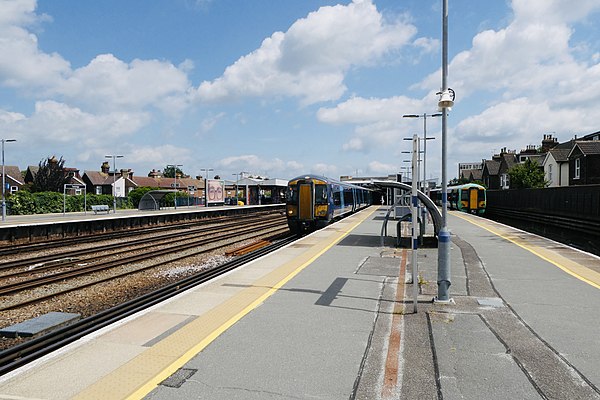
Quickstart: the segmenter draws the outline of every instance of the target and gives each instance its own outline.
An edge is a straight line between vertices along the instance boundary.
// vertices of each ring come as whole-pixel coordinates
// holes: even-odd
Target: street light
[[[207,207],[207,183],[208,173],[211,171],[215,171],[211,168],[202,168],[199,170],[207,172],[206,173],[204,183],[204,206]]]
[[[423,155],[424,153],[423,160],[423,183],[424,191],[427,195],[429,191],[429,186],[427,182],[426,167],[426,144],[427,140],[432,140],[436,137],[427,137],[427,125],[426,123],[427,117],[437,117],[442,116],[442,113],[437,113],[431,114],[423,113],[422,115],[412,114],[407,114],[403,115],[403,118],[423,118]]]
[[[177,207],[177,200],[176,202],[177,194],[177,171],[178,167],[183,167],[183,165],[181,164],[169,164],[171,165],[167,165],[167,167],[172,167],[174,170],[174,187],[176,191],[175,193],[174,204],[174,208],[176,211]]]
[[[116,159],[118,158],[122,158],[125,156],[121,155],[106,155],[105,158],[112,158],[113,162],[113,213],[116,213]]]
[[[438,235],[438,276],[437,280],[438,288],[438,294],[435,300],[438,302],[445,303],[451,302],[449,295],[449,288],[451,284],[450,269],[450,236],[447,225],[447,172],[446,168],[447,160],[447,117],[448,109],[454,105],[454,100],[453,96],[451,97],[447,82],[448,68],[448,0],[442,0],[443,5],[442,10],[442,88],[438,105],[442,112],[442,225]]]
[[[6,186],[5,175],[5,167],[4,148],[4,144],[10,142],[16,142],[16,139],[1,139],[2,145],[2,221],[5,221],[6,217],[6,212],[5,191]]]

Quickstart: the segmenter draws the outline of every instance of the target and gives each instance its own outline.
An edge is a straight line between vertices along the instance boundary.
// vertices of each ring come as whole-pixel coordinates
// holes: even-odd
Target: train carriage
[[[448,203],[450,208],[474,214],[482,214],[485,212],[486,204],[486,188],[480,185],[471,183],[461,185],[448,187]]]
[[[448,208],[474,214],[481,215],[485,213],[487,199],[486,198],[486,188],[478,184],[469,183],[464,185],[450,186],[447,188]],[[441,189],[437,188],[430,191],[430,196],[437,205],[441,206]]]
[[[371,204],[371,191],[362,187],[330,179],[325,177],[313,175],[308,175],[295,178],[289,181],[286,196],[286,213],[290,230],[295,233],[309,232],[324,227],[334,220],[361,209]]]

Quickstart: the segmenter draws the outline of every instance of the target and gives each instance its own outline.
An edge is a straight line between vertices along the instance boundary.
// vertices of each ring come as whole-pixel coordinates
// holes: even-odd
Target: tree
[[[32,192],[56,192],[63,193],[64,183],[68,183],[68,177],[64,171],[64,165],[65,161],[62,157],[58,160],[53,156],[41,161],[40,161],[38,170],[34,178],[32,186]]]
[[[164,168],[163,172],[163,176],[169,178],[175,178],[175,173],[177,173],[177,177],[186,177],[183,171],[178,167],[176,167],[172,165],[168,165]]]
[[[538,163],[530,159],[528,159],[523,163],[518,164],[512,167],[508,172],[510,179],[510,187],[518,189],[531,188],[544,188],[549,184],[545,179],[544,172],[540,167]]]

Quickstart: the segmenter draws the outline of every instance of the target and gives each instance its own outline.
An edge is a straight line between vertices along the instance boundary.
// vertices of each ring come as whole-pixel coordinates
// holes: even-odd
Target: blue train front
[[[322,228],[334,220],[361,209],[371,204],[371,191],[362,187],[337,181],[321,176],[308,175],[295,178],[289,181],[286,196],[286,212],[289,229],[295,233],[300,234]]]

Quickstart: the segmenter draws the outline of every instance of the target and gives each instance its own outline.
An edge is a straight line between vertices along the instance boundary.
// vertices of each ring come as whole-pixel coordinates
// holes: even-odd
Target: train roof
[[[485,187],[479,184],[473,183],[468,183],[464,184],[451,186],[448,186],[448,189],[458,189],[469,188],[473,187],[481,189],[485,189]]]
[[[344,182],[330,178],[324,176],[311,174],[306,174],[308,175],[303,175],[290,179],[288,185],[292,185],[297,183],[297,181],[302,180],[318,180],[323,182],[326,184],[335,184],[339,185],[343,187],[353,188],[371,191],[371,189],[345,182]]]

